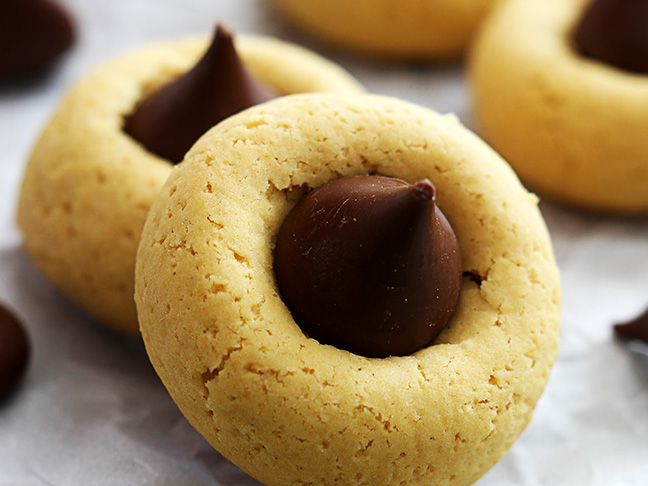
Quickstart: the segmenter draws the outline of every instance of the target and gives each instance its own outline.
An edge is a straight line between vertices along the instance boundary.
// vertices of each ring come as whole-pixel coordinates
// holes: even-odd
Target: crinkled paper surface
[[[304,44],[341,63],[374,92],[400,97],[445,112],[454,112],[470,127],[470,103],[460,65],[417,67],[374,62],[329,51],[290,30],[258,0],[67,0],[68,5],[78,21],[80,35],[76,47],[51,76],[31,85],[0,90],[0,302],[12,308],[27,325],[35,350],[26,380],[14,398],[0,407],[0,486],[105,486],[109,485],[240,486],[259,485],[214,451],[179,413],[149,364],[142,344],[102,328],[62,297],[32,265],[22,250],[14,216],[21,176],[30,147],[66,89],[98,62],[145,42],[184,35],[210,32],[218,18],[240,32],[267,34]],[[549,226],[562,275],[564,308],[561,351],[548,387],[537,408],[531,424],[504,459],[477,483],[481,486],[643,486],[648,484],[648,356],[623,346],[612,337],[612,324],[635,317],[648,303],[648,220],[614,219],[584,215],[542,202],[541,208]]]

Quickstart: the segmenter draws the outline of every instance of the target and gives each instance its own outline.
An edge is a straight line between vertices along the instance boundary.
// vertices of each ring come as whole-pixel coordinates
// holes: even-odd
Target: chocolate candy
[[[595,59],[624,70],[640,73],[648,73],[648,0],[594,0],[588,6],[575,29],[573,38],[578,51],[585,56]]]
[[[451,226],[435,203],[435,188],[427,179],[411,185],[402,180],[379,176],[358,176],[338,179],[314,190],[305,196],[288,215],[279,231],[275,252],[275,272],[280,293],[297,323],[307,335],[321,342],[368,357],[384,357],[392,355],[408,355],[432,343],[448,322],[457,305],[462,282],[462,264],[459,246]]]
[[[27,336],[22,326],[15,316],[0,304],[0,400],[7,398],[17,387],[21,380],[26,370],[30,353],[30,348]]]
[[[627,340],[637,340],[642,341],[648,344],[648,308],[642,315],[635,319],[626,323],[616,324],[614,328],[616,335],[622,339]]]
[[[10,80],[38,73],[52,66],[61,55],[70,48],[74,41],[75,34],[72,20],[62,6],[52,0],[1,0],[0,5],[0,80]]]
[[[226,118],[244,109],[271,99],[275,96],[270,90],[255,80],[240,59],[235,49],[231,33],[220,24],[217,29],[212,43],[204,55],[190,71],[177,79],[165,85],[142,101],[125,121],[124,131],[140,142],[150,151],[175,163],[179,163],[197,139],[210,128]]]

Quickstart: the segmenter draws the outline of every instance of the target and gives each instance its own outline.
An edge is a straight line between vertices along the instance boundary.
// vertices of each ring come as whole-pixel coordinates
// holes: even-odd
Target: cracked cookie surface
[[[378,96],[296,95],[273,101],[230,118],[203,136],[172,174],[150,212],[138,252],[136,298],[142,333],[151,361],[182,412],[216,449],[252,476],[269,485],[465,485],[473,483],[504,455],[526,425],[545,385],[557,351],[560,314],[559,278],[548,235],[534,196],[525,191],[507,164],[452,116],[443,116],[408,103]],[[273,273],[273,247],[282,220],[306,191],[341,176],[374,173],[415,181],[427,178],[437,187],[437,202],[454,228],[464,257],[464,280],[458,310],[435,344],[408,356],[371,360],[305,337],[279,296]]]
[[[188,70],[202,54],[207,44],[206,39],[185,39],[145,47],[105,63],[85,78],[72,89],[36,143],[27,165],[18,205],[18,223],[23,233],[23,242],[32,260],[61,291],[98,320],[119,330],[134,334],[139,332],[133,296],[135,257],[140,233],[149,209],[172,168],[171,162],[153,154],[122,131],[125,116],[152,91]],[[240,36],[236,42],[241,57],[256,77],[282,94],[318,91],[362,92],[360,84],[340,67],[305,49],[270,38]]]

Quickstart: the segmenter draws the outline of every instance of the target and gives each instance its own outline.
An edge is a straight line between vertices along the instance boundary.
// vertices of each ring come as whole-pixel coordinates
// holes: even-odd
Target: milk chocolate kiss
[[[585,10],[574,32],[574,41],[579,52],[585,56],[598,60],[621,69],[638,73],[648,73],[648,0],[593,0]]]
[[[648,344],[648,308],[642,315],[635,319],[626,323],[616,324],[614,328],[616,335],[621,338],[627,340],[639,340]]]
[[[145,99],[125,121],[124,131],[140,142],[150,151],[175,163],[179,163],[197,139],[210,128],[222,120],[246,108],[272,99],[275,95],[253,78],[236,53],[231,33],[220,24],[217,29],[212,43],[204,55],[190,71],[177,79],[165,85]]]
[[[23,327],[16,317],[10,312],[4,306],[0,305],[0,401],[6,398],[15,391],[23,376],[26,370],[30,353],[30,348],[28,339]]]
[[[0,0],[0,81],[12,80],[34,74],[38,74],[53,65],[57,58],[70,48],[75,38],[73,23],[70,17],[61,5],[52,0]]]
[[[430,344],[445,327],[457,304],[462,281],[462,263],[458,243],[450,225],[435,203],[435,188],[427,179],[411,185],[402,180],[379,176],[357,176],[335,180],[308,193],[288,215],[279,231],[275,252],[275,272],[280,293],[297,323],[307,335],[323,343],[369,357],[381,357],[410,354]]]

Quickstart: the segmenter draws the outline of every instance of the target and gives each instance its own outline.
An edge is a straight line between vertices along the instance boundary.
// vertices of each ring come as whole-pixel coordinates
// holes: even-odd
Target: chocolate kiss
[[[51,0],[1,0],[0,5],[0,76],[2,80],[37,74],[41,71],[49,68],[60,55],[70,48],[74,41],[75,36],[73,24],[71,18],[61,5]]]
[[[145,99],[125,121],[124,131],[140,142],[150,151],[175,163],[179,163],[197,139],[210,128],[229,116],[249,107],[269,100],[276,96],[254,79],[243,64],[235,50],[231,33],[220,24],[217,29],[212,43],[204,55],[191,70],[179,78],[165,85]]]
[[[29,358],[30,350],[29,342],[26,334],[22,326],[15,316],[2,306],[0,306],[0,400],[7,398],[17,387],[23,376],[26,370]]]
[[[279,231],[275,252],[275,272],[280,293],[295,320],[305,333],[320,342],[369,357],[381,357],[410,354],[430,344],[444,328],[456,308],[462,281],[462,265],[458,242],[447,220],[435,204],[435,188],[427,179],[412,185],[402,180],[379,176],[356,176],[336,180],[314,190],[305,196],[288,215]]]
[[[624,70],[640,73],[648,73],[648,0],[594,0],[586,9],[574,31],[574,41],[579,52],[583,55],[603,62]]]
[[[620,338],[628,340],[641,340],[648,344],[648,309],[642,315],[635,319],[626,323],[616,324],[614,327],[615,332]]]

